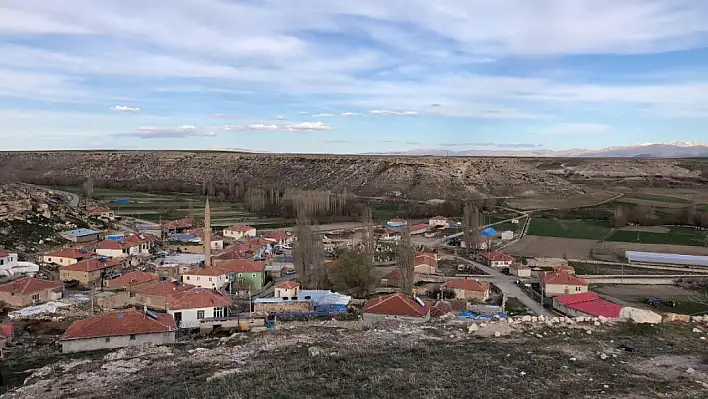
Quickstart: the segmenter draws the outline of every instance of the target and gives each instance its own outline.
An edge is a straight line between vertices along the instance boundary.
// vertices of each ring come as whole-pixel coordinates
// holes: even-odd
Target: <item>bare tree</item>
[[[463,237],[466,248],[466,251],[468,255],[475,253],[477,249],[477,238],[479,234],[479,211],[475,202],[467,202],[463,208]]]
[[[82,185],[82,192],[85,198],[90,199],[94,198],[94,185],[92,177],[88,177],[84,182]]]
[[[618,228],[627,226],[628,218],[627,212],[626,212],[624,207],[617,207],[614,212],[614,227]]]
[[[297,239],[293,251],[293,262],[296,270],[300,278],[300,282],[304,289],[317,289],[324,285],[327,279],[324,267],[324,253],[322,239],[316,235],[306,212],[300,210],[295,229],[295,234]]]
[[[405,295],[413,294],[414,280],[414,250],[411,241],[410,229],[407,225],[402,228],[402,236],[398,248],[398,254],[397,265],[400,276],[400,288]]]

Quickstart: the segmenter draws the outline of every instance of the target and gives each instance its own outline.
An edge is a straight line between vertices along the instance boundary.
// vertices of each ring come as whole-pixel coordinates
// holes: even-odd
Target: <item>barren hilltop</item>
[[[48,181],[73,184],[89,176],[97,180],[185,185],[197,185],[206,181],[222,183],[242,179],[264,186],[341,191],[345,190],[362,195],[375,196],[399,195],[416,199],[446,198],[453,199],[479,195],[483,196],[566,197],[584,193],[591,187],[616,185],[675,187],[705,185],[708,181],[708,160],[683,159],[568,159],[394,156],[261,154],[198,151],[53,151],[49,152],[0,152],[0,178],[35,182]]]

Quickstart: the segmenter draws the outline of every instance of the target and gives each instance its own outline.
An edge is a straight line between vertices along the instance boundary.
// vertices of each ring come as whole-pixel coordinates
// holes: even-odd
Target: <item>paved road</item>
[[[490,278],[485,278],[482,280],[490,281],[500,288],[507,296],[516,298],[535,313],[539,315],[552,316],[551,312],[547,310],[539,303],[525,293],[521,288],[516,285],[517,277],[504,274],[495,269],[470,260],[458,257],[459,260],[464,261],[473,265],[489,274]]]

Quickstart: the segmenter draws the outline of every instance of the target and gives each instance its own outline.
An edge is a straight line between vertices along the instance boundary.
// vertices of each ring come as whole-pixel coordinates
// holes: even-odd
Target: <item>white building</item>
[[[42,256],[42,262],[46,264],[56,264],[60,266],[66,266],[74,264],[78,262],[89,258],[92,253],[87,251],[71,248],[65,248],[60,250],[51,252],[46,254]]]
[[[448,218],[441,216],[436,216],[434,217],[429,219],[429,225],[432,227],[442,227],[449,228],[450,226],[448,219]]]
[[[299,283],[292,281],[285,281],[280,283],[275,286],[275,297],[279,298],[288,297],[297,297],[300,290],[300,287]]]
[[[223,317],[228,316],[228,309],[231,304],[230,296],[225,292],[211,289],[195,288],[185,291],[173,293],[168,296],[166,305],[167,313],[173,316],[178,327],[185,329],[199,328],[201,320],[206,318]]]
[[[18,253],[0,250],[0,276],[6,276],[6,277],[23,275],[30,273],[37,273],[39,270],[39,266],[31,262],[18,261]]]
[[[503,241],[507,241],[515,239],[514,238],[514,232],[510,230],[509,230],[501,233],[501,238]]]
[[[233,225],[223,230],[223,236],[231,238],[238,240],[242,238],[251,237],[255,237],[257,233],[256,228],[250,226],[242,225]]]
[[[200,267],[191,269],[183,274],[182,275],[182,282],[193,285],[197,287],[211,289],[221,289],[227,282],[227,277],[226,273],[223,269],[216,267],[212,267],[198,268]]]
[[[102,241],[95,249],[97,255],[115,258],[120,258],[137,255],[140,253],[140,246],[125,240],[111,240],[107,239]]]

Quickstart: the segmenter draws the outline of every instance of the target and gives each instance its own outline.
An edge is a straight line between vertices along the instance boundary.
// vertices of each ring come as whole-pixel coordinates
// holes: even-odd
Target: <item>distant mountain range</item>
[[[375,153],[369,155],[407,155],[430,156],[497,156],[520,157],[580,157],[589,158],[608,157],[631,158],[681,158],[708,157],[708,144],[704,143],[682,142],[671,142],[667,143],[643,143],[627,146],[608,147],[600,150],[584,149],[555,150],[541,149],[520,150],[516,149],[500,149],[496,150],[488,149],[458,150],[432,149],[419,149],[407,151]]]

